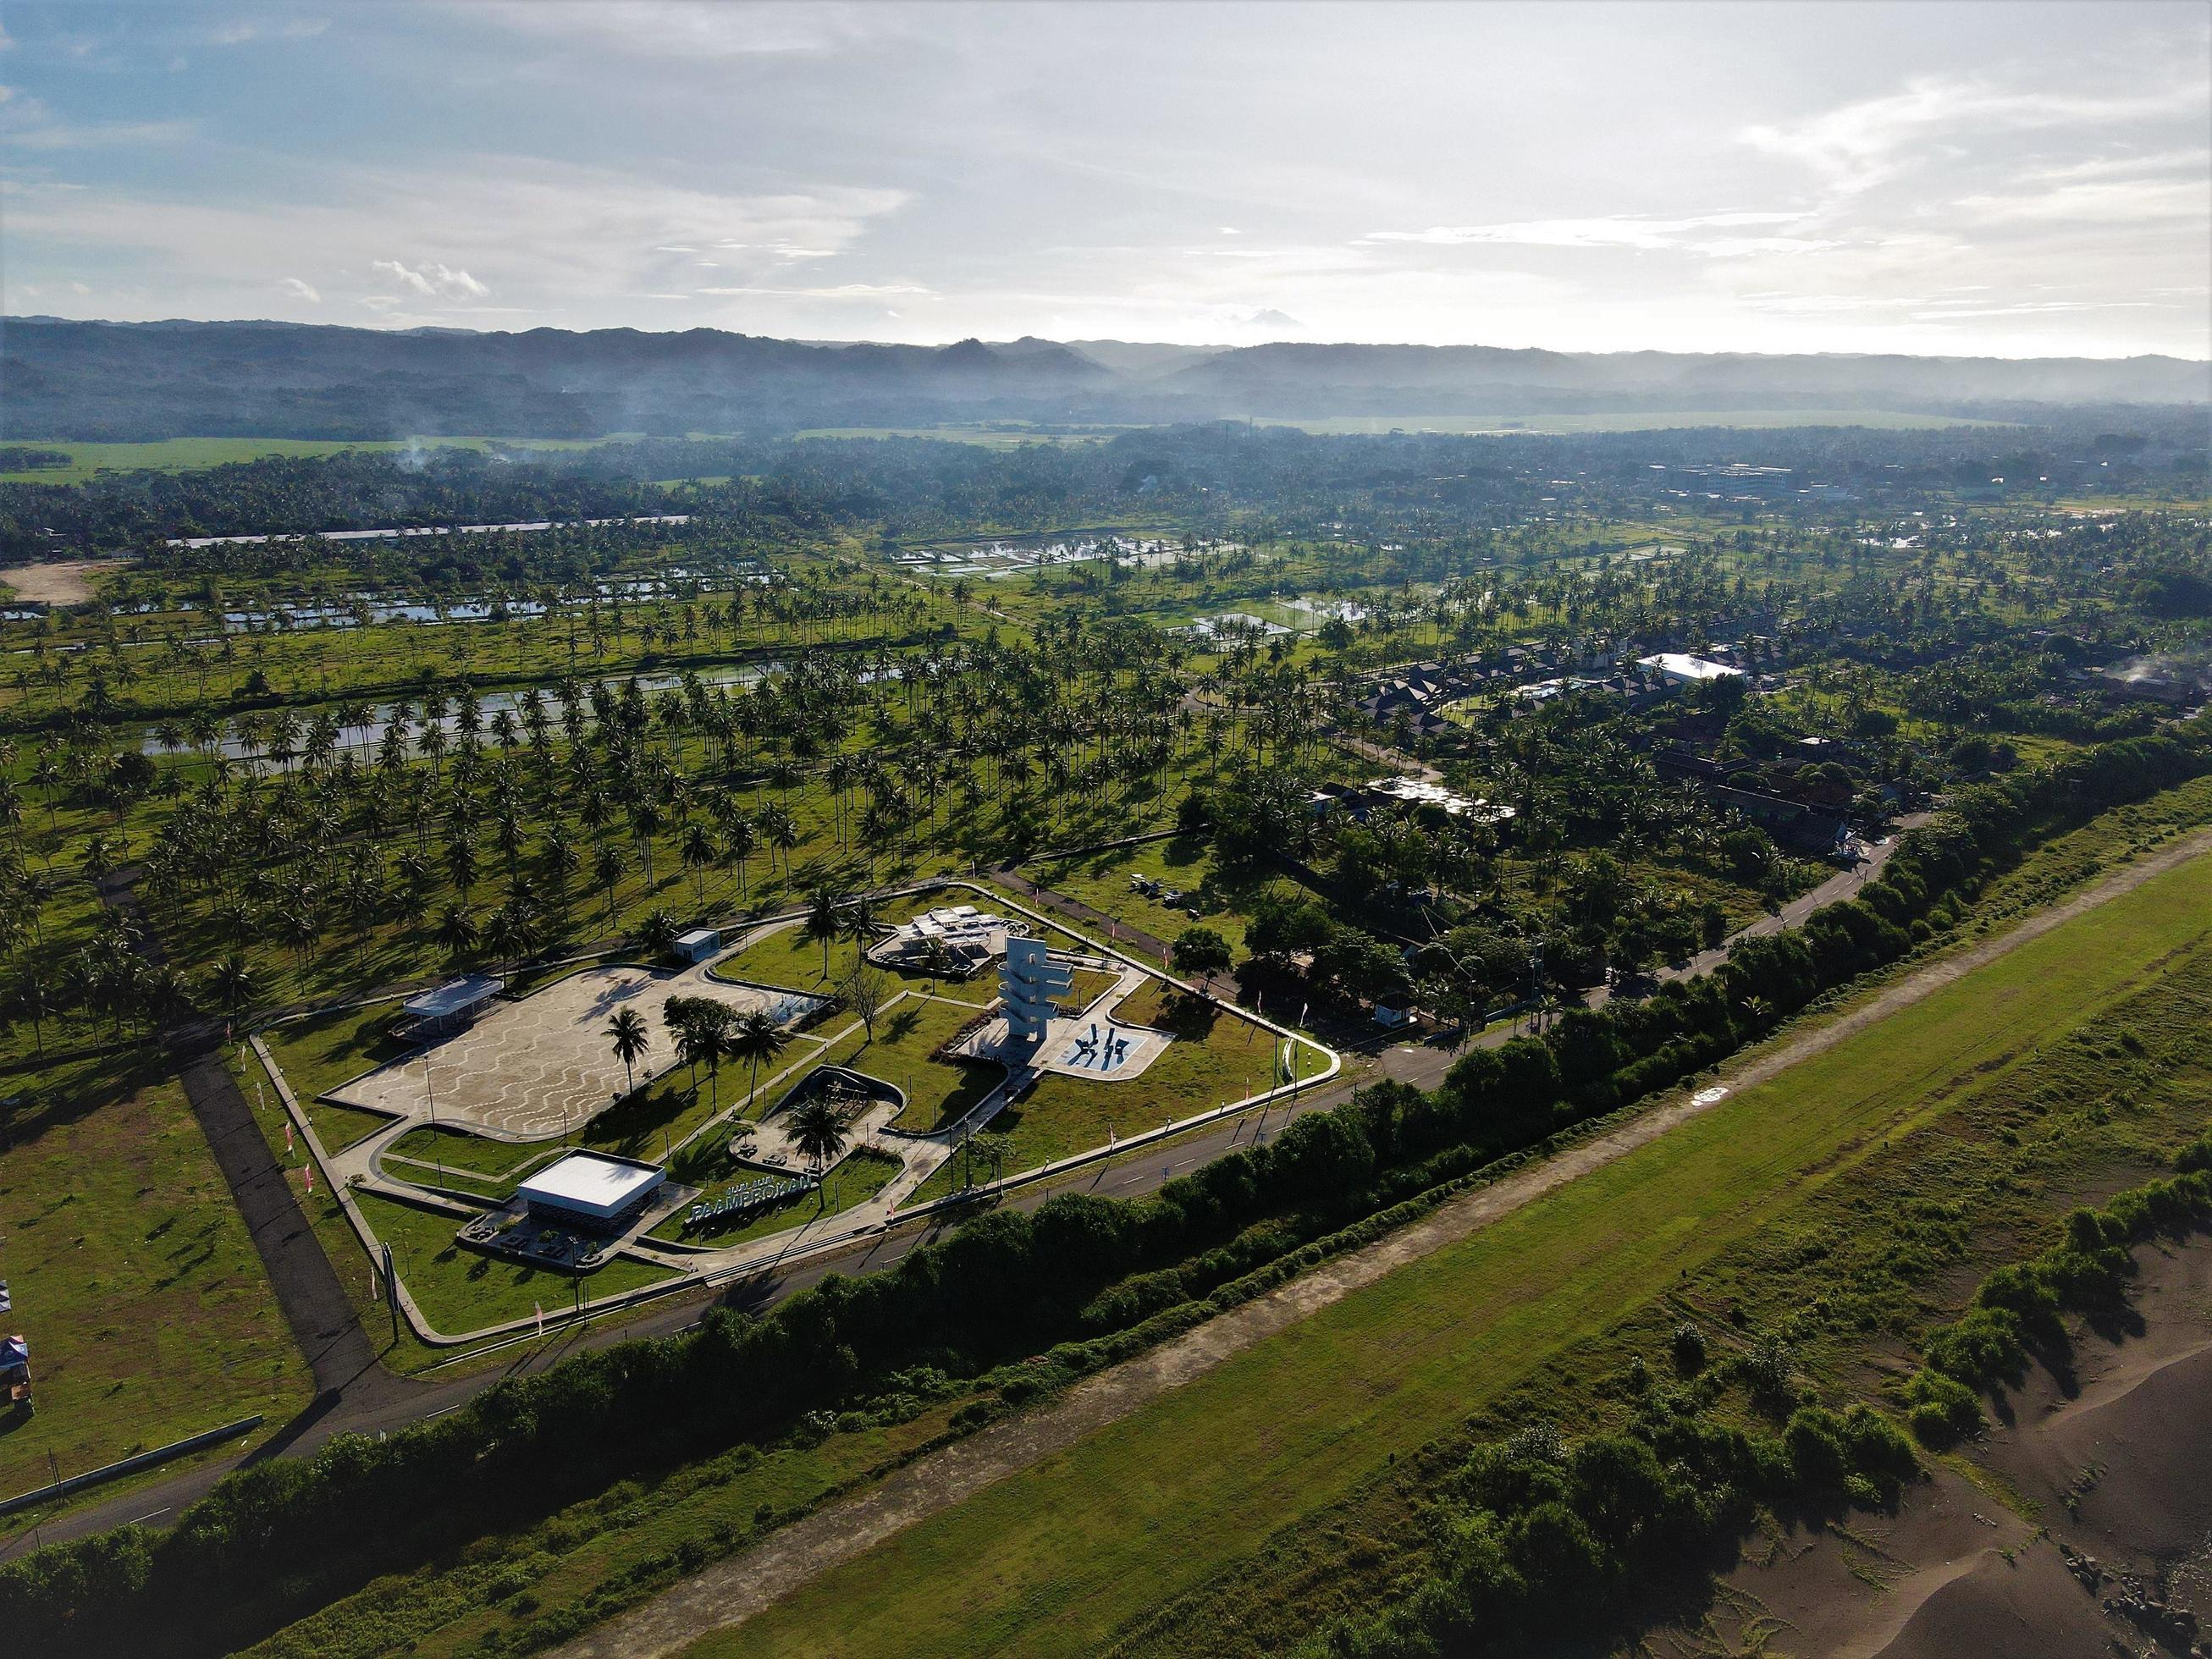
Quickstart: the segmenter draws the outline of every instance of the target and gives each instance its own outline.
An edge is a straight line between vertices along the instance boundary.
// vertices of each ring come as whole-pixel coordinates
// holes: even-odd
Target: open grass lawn
[[[626,1100],[599,1114],[570,1137],[575,1146],[623,1157],[661,1161],[723,1109],[742,1097],[744,1075],[743,1067],[725,1062],[719,1086],[720,1107],[716,1103],[717,1091],[706,1069],[702,1069],[695,1092],[687,1070],[679,1066]]]
[[[1200,924],[1216,930],[1242,955],[1249,919],[1232,901],[1220,908],[1210,908],[1195,896],[1214,866],[1213,854],[1202,844],[1177,838],[1116,848],[1089,857],[1033,865],[1024,872],[1036,883],[1171,945],[1183,929]],[[1146,876],[1191,895],[1184,907],[1170,908],[1130,887],[1132,874]],[[1202,921],[1194,924],[1185,911],[1193,906],[1202,909]],[[1224,902],[1245,896],[1223,894]]]
[[[1202,1037],[1209,1033],[1218,1013],[1205,999],[1180,991],[1158,978],[1149,978],[1115,1007],[1114,1018],[1122,1023],[1152,1027],[1184,1035]]]
[[[1881,1150],[1883,1141],[1936,1121],[1967,1095],[1996,1086],[2036,1052],[2154,980],[2162,957],[2212,939],[2212,857],[2169,872],[1985,966],[1769,1083],[1748,1089],[1653,1142],[1310,1316],[1136,1414],[825,1575],[743,1627],[694,1644],[695,1656],[1092,1651],[1146,1613],[1249,1555],[1279,1528],[1341,1498],[1358,1482],[1518,1384],[1571,1345],[1603,1332]]]
[[[842,937],[824,943],[806,934],[802,923],[793,923],[773,932],[714,963],[716,976],[817,994],[831,993],[852,971],[860,952],[856,942]],[[970,901],[972,896],[961,890],[891,901],[880,908],[878,920],[886,924],[897,924],[928,909]],[[891,974],[892,983],[927,987],[927,976]],[[988,997],[988,978],[980,977],[966,988],[966,994]],[[943,988],[949,994],[963,994],[960,983],[948,981]]]
[[[1004,1069],[994,1064],[933,1057],[936,1050],[981,1012],[976,1008],[918,994],[901,998],[877,1018],[875,1039],[871,1042],[864,1028],[849,1033],[824,1051],[821,1062],[844,1066],[900,1088],[908,1103],[896,1122],[900,1128],[925,1132],[962,1116],[1004,1079]]]
[[[373,1232],[393,1249],[399,1278],[430,1323],[442,1333],[456,1334],[505,1321],[529,1317],[539,1304],[550,1313],[572,1304],[577,1283],[568,1274],[544,1271],[461,1249],[453,1240],[460,1221],[368,1193],[356,1194]],[[585,1298],[603,1297],[672,1278],[665,1269],[632,1260],[617,1259],[580,1281]]]
[[[386,1034],[398,1012],[396,1002],[380,1002],[369,1006],[340,1010],[283,1021],[258,1033],[276,1059],[296,1098],[305,1104],[327,1091],[410,1052]]]
[[[507,1178],[518,1175],[527,1165],[546,1158],[548,1149],[518,1146],[450,1129],[421,1127],[410,1131],[385,1152],[387,1156],[394,1155],[487,1176]]]
[[[757,1215],[741,1225],[684,1231],[680,1213],[653,1230],[649,1237],[658,1240],[708,1243],[726,1247],[815,1223],[824,1223],[872,1198],[897,1175],[902,1165],[899,1158],[861,1148],[850,1152],[831,1171],[820,1192],[792,1200]],[[761,1178],[757,1171],[748,1170],[734,1178],[717,1181],[706,1188],[703,1195],[713,1198],[732,1186]]]
[[[1088,969],[1072,969],[1072,988],[1066,995],[1054,1000],[1054,1006],[1067,1015],[1081,1012],[1118,982],[1119,974]]]
[[[9,1079],[17,1103],[0,1109],[0,1275],[9,1281],[14,1309],[0,1328],[29,1342],[39,1410],[28,1419],[0,1414],[0,1497],[46,1484],[52,1470],[71,1475],[257,1412],[281,1423],[310,1397],[309,1376],[263,1273],[261,1263],[179,1084],[125,1057],[62,1065]]]
[[[1055,1073],[1042,1074],[1028,1094],[998,1113],[988,1127],[1012,1143],[998,1173],[1010,1176],[1109,1142],[1109,1132],[1123,1139],[1234,1101],[1271,1085],[1279,1066],[1273,1032],[1201,1002],[1181,1024],[1182,1033],[1138,1076],[1127,1081],[1099,1081]],[[947,1195],[964,1184],[964,1165],[953,1159],[918,1188],[913,1202],[922,1203]],[[1319,1067],[1318,1056],[1301,1047],[1301,1066],[1308,1073]]]
[[[309,1119],[325,1150],[334,1153],[392,1124],[393,1120],[378,1114],[330,1103],[314,1102],[307,1104]]]

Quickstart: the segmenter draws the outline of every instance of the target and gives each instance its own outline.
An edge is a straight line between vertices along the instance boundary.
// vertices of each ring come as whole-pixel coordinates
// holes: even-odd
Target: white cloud
[[[288,276],[279,279],[277,287],[289,295],[314,303],[320,303],[321,295],[314,287],[300,278]]]
[[[574,46],[593,53],[698,60],[825,52],[888,34],[911,32],[916,25],[891,7],[784,0],[754,0],[750,3],[700,3],[694,0],[593,0],[593,3],[548,3],[546,0],[475,0],[460,9],[471,20],[493,23],[515,33]]]
[[[2111,127],[2191,114],[2204,107],[2208,94],[2201,79],[2183,76],[2124,94],[2103,94],[2039,88],[2007,88],[1978,78],[1926,75],[1912,78],[1901,91],[1844,105],[1795,122],[1752,125],[1738,130],[1738,141],[1760,150],[1804,163],[1840,192],[1854,193],[1872,188],[1910,166],[1947,159],[1942,138],[1966,145],[1984,144],[2000,134],[2054,129]]]
[[[330,19],[319,17],[301,17],[278,21],[244,20],[217,27],[204,35],[207,42],[222,47],[274,40],[300,40],[316,38],[329,30]]]
[[[1373,231],[1362,239],[1363,243],[1394,242],[1444,246],[1495,245],[1568,248],[1605,248],[1644,251],[1680,249],[1714,257],[1737,257],[1748,252],[1784,252],[1809,251],[1836,246],[1831,242],[1786,237],[1713,237],[1693,234],[1700,231],[1799,224],[1808,216],[1802,212],[1735,211],[1667,220],[1626,215],[1580,218],[1559,218],[1461,226],[1435,226],[1419,231]]]
[[[450,268],[440,262],[428,262],[417,270],[393,259],[375,259],[371,262],[370,270],[386,275],[404,289],[425,298],[477,299],[489,295],[489,287],[465,270]]]
[[[13,88],[0,89],[0,143],[33,151],[64,151],[177,143],[192,136],[197,128],[191,121],[72,123],[58,117],[41,99],[32,95],[17,95]]]
[[[6,182],[10,251],[35,250],[45,273],[136,256],[160,265],[174,315],[179,296],[196,294],[206,314],[250,314],[252,293],[267,289],[239,271],[303,267],[361,273],[356,282],[319,284],[332,302],[433,313],[449,321],[483,313],[486,294],[550,314],[586,313],[639,293],[670,291],[673,258],[658,248],[733,246],[717,254],[735,285],[775,286],[773,273],[791,269],[778,250],[847,251],[908,200],[902,191],[840,185],[750,195],[678,188],[646,175],[509,156],[450,157],[444,170],[325,168],[313,199],[290,199],[259,185],[238,201],[189,200],[21,179]],[[394,255],[394,246],[438,249],[438,259]]]
[[[896,296],[928,296],[934,291],[926,287],[902,283],[877,284],[857,283],[831,286],[805,288],[740,285],[702,287],[694,291],[702,295],[771,297],[815,300],[842,300],[876,299]]]

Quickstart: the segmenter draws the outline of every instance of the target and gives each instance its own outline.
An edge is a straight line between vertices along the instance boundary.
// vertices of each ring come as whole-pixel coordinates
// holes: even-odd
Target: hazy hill
[[[2212,366],[2170,358],[2008,360],[1856,356],[1771,356],[1345,344],[1201,348],[1123,342],[965,341],[949,346],[805,343],[726,332],[386,331],[259,322],[118,324],[27,317],[0,322],[0,435],[10,439],[141,439],[179,435],[383,437],[411,433],[588,437],[612,432],[762,431],[819,424],[902,425],[953,419],[1147,422],[1254,415],[1534,413],[1588,409],[1945,409],[2016,403],[2189,403],[2212,400]]]
[[[1445,412],[1434,403],[1438,396],[1498,412],[1510,412],[1516,396],[1541,394],[1536,407],[1561,408],[1561,394],[1680,408],[1910,407],[1932,404],[2195,402],[2212,398],[2212,365],[2166,357],[2020,360],[1844,355],[1791,356],[1660,353],[1577,354],[1480,347],[1316,345],[1280,343],[1226,351],[1175,373],[1164,385],[1182,393],[1277,405],[1251,411],[1320,414],[1371,403],[1378,393],[1406,412]]]

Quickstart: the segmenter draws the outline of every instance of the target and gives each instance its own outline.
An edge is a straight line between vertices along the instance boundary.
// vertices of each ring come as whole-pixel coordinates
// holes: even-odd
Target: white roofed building
[[[1639,665],[1659,675],[1664,681],[1676,685],[1701,684],[1732,678],[1741,678],[1744,670],[1691,654],[1669,652],[1639,659]]]
[[[516,1194],[533,1215],[554,1223],[604,1232],[619,1232],[629,1224],[659,1190],[665,1176],[659,1164],[580,1150],[568,1154],[517,1184]]]

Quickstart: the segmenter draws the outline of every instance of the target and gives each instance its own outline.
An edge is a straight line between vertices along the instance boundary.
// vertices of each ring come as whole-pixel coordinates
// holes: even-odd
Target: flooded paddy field
[[[1060,565],[1108,559],[1147,567],[1169,565],[1182,558],[1243,551],[1242,544],[1223,540],[1194,540],[1137,532],[1069,532],[1053,537],[993,539],[908,550],[895,556],[894,562],[908,570],[946,576],[999,577]]]

